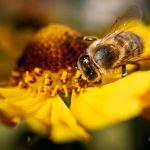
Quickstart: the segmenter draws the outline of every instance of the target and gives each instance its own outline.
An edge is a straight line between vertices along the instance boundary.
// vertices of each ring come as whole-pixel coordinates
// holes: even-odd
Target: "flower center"
[[[54,96],[57,94],[61,95],[59,96],[63,96],[67,97],[71,94],[73,90],[77,92],[80,92],[81,88],[82,88],[78,81],[79,81],[80,74],[79,71],[74,72],[72,68],[70,67],[64,70],[60,70],[59,72],[55,73],[53,73],[48,70],[44,70],[40,68],[36,67],[32,70],[34,71],[27,71],[23,74],[21,75],[19,72],[15,71],[12,72],[13,81],[18,83],[19,88],[30,89],[39,94],[42,93],[48,93],[52,96]]]
[[[57,93],[61,97],[67,98],[67,97],[71,96],[73,90],[79,93],[84,84],[80,81],[79,83],[80,75],[79,71],[74,71],[73,65],[76,65],[78,58],[84,51],[88,46],[86,42],[82,40],[81,41],[82,35],[77,32],[66,26],[62,25],[54,24],[55,25],[50,25],[44,28],[37,33],[25,48],[23,54],[19,60],[16,69],[12,73],[12,79],[13,83],[21,88],[28,89],[37,94],[44,93],[49,93],[47,94],[54,97]]]

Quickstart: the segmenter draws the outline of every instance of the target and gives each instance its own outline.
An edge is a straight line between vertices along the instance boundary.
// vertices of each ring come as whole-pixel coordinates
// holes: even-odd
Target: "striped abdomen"
[[[142,39],[137,35],[131,32],[124,31],[122,32],[121,32],[117,34],[113,37],[113,41],[115,45],[117,45],[118,48],[120,52],[119,57],[115,64],[114,63],[114,67],[120,66],[121,65],[126,64],[132,61],[132,62],[136,61],[136,59],[139,55],[143,53],[144,44],[143,43]]]

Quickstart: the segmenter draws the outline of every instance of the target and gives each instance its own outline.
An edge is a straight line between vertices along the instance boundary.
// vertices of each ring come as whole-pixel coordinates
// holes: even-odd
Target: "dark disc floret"
[[[21,57],[18,62],[17,70],[18,70],[22,72],[27,71],[31,71],[36,67],[40,67],[38,68],[49,70],[52,72],[56,73],[61,69],[65,69],[69,66],[71,67],[76,64],[77,61],[79,56],[83,53],[87,46],[85,42],[81,40],[81,34],[64,25],[53,24],[46,27],[40,30],[33,38],[26,47]]]

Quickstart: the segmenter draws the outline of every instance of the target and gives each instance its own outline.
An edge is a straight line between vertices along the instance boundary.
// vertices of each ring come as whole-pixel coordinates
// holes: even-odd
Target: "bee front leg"
[[[82,78],[81,74],[78,79],[78,84],[79,82],[80,87],[87,87],[88,86],[88,82]]]
[[[127,75],[126,66],[127,65],[123,65],[122,68],[122,78],[126,76]]]

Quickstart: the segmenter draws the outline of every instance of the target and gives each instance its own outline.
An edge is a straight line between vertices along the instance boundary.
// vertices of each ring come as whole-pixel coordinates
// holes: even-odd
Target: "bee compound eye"
[[[79,57],[78,63],[79,63],[78,67],[82,75],[82,76],[86,78],[86,80],[91,81],[95,80],[98,76],[97,72],[95,71],[96,67],[95,69],[93,62],[91,61],[89,56],[87,55],[83,55]]]

